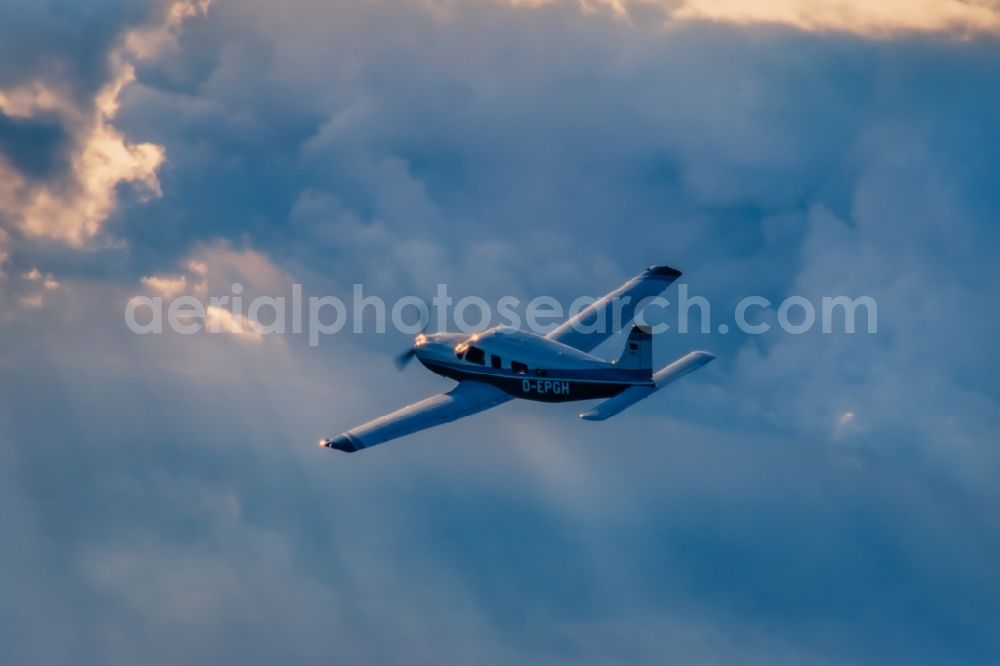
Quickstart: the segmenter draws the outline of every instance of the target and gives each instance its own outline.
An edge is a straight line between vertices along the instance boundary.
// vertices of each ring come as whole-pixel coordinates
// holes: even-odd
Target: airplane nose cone
[[[338,450],[349,453],[357,451],[360,447],[355,444],[349,436],[345,434],[342,434],[332,439],[324,439],[320,441],[320,446]]]

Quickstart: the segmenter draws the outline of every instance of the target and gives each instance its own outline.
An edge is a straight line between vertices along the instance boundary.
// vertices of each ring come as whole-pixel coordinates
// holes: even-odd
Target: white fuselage
[[[547,402],[558,402],[614,396],[630,386],[651,384],[648,374],[616,367],[613,363],[536,334],[505,327],[497,327],[478,334],[440,333],[418,335],[415,341],[414,352],[422,364],[434,372],[462,381],[469,380],[491,384],[516,397]]]

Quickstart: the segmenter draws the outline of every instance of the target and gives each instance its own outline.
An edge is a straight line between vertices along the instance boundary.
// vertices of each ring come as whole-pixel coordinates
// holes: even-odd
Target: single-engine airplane
[[[440,332],[417,334],[412,348],[396,359],[400,369],[415,357],[432,372],[457,380],[459,384],[447,393],[437,394],[356,427],[333,438],[320,440],[320,446],[350,453],[490,409],[516,398],[545,402],[560,402],[602,398],[606,399],[578,416],[588,420],[605,420],[711,361],[715,357],[706,351],[693,351],[653,373],[652,366],[652,337],[649,327],[634,325],[619,359],[610,362],[588,353],[612,335],[630,324],[651,298],[660,294],[682,274],[669,266],[652,266],[615,290],[586,307],[545,336],[501,325],[477,334]]]

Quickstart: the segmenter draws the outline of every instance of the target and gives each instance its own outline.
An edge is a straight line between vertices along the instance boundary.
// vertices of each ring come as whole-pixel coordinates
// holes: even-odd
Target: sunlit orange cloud
[[[708,20],[741,23],[780,23],[811,31],[843,31],[878,37],[888,37],[897,33],[930,32],[950,33],[962,36],[976,34],[1000,32],[1000,5],[985,0],[685,0],[672,14],[675,20]]]
[[[195,296],[204,302],[214,296],[226,296],[233,293],[232,288],[235,281],[246,291],[240,291],[247,302],[259,294],[271,295],[289,292],[293,280],[264,254],[250,249],[236,249],[224,241],[208,245],[199,245],[183,263],[179,272],[160,275],[143,276],[140,283],[153,294],[169,299],[182,294]],[[208,305],[205,314],[205,327],[210,332],[234,335],[244,340],[258,342],[264,340],[261,328],[246,316],[218,306]],[[276,345],[280,339],[274,338]]]
[[[262,340],[262,334],[257,325],[245,316],[240,314],[236,314],[225,308],[210,305],[206,309],[205,328],[212,333],[227,333],[248,340],[258,342]]]
[[[872,37],[885,38],[908,33],[941,33],[964,37],[980,34],[1000,34],[1000,3],[995,0],[578,0],[577,4],[585,11],[605,10],[626,20],[630,18],[632,9],[661,6],[669,22],[710,21],[740,24],[757,24],[768,23],[792,26],[805,31],[841,31]],[[560,0],[506,0],[512,5],[525,7],[536,7]]]
[[[146,276],[141,279],[142,284],[148,287],[154,292],[168,299],[184,291],[187,286],[187,279],[185,275],[173,276],[154,276]]]
[[[182,20],[207,10],[206,0],[174,0],[161,22],[133,30],[124,35],[121,45],[109,55],[112,77],[89,102],[78,102],[59,81],[34,80],[12,88],[0,89],[0,112],[10,117],[29,118],[43,113],[56,115],[72,138],[73,148],[68,160],[70,168],[67,183],[33,182],[0,156],[0,210],[11,216],[27,236],[55,239],[78,247],[86,245],[98,232],[117,204],[116,187],[122,182],[131,183],[143,197],[160,196],[157,172],[165,157],[164,148],[153,143],[132,143],[112,124],[122,89],[134,80],[132,61],[152,57],[173,43]]]
[[[0,228],[0,280],[5,276],[2,265],[7,259],[9,255],[8,247],[9,235],[6,230]]]
[[[130,143],[110,122],[117,108],[117,98],[122,87],[132,80],[132,67],[124,67],[116,80],[104,88],[96,101],[96,116],[76,127],[76,146],[70,158],[71,178],[69,185],[32,182],[0,159],[0,208],[12,212],[26,235],[58,239],[79,247],[95,235],[116,205],[116,186],[122,182],[133,183],[144,196],[158,196],[160,192],[156,171],[164,159],[163,147],[149,143]],[[71,125],[75,124],[78,111],[61,108],[69,105],[68,99],[56,96],[51,99],[51,110],[60,111]],[[0,110],[9,115],[25,109],[5,105],[5,99],[0,92]],[[43,87],[39,87],[43,101],[50,94]]]

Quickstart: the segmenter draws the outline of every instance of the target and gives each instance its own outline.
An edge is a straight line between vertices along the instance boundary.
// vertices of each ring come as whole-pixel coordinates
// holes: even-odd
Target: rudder
[[[643,374],[651,376],[652,372],[652,333],[650,327],[646,326],[634,325],[629,333],[623,353],[615,363],[616,367],[632,370],[641,370]]]

